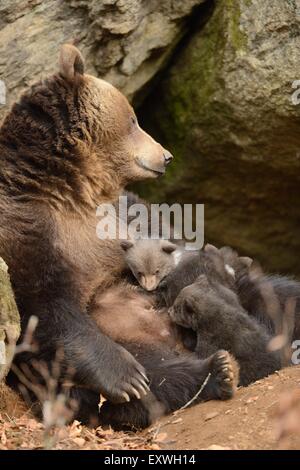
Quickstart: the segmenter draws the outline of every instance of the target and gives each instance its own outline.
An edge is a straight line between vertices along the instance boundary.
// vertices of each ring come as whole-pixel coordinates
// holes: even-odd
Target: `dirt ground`
[[[171,416],[163,419],[158,428],[150,430],[164,436],[165,442],[164,449],[230,449],[235,450],[258,449],[300,449],[300,366],[285,369],[263,380],[258,381],[246,388],[240,388],[233,399],[225,402],[217,401],[212,401],[200,404]]]
[[[283,370],[246,388],[239,389],[234,399],[225,402],[217,401],[210,401],[176,413],[161,420],[148,429],[140,433],[126,433],[114,432],[110,429],[104,430],[100,428],[92,430],[75,421],[70,425],[50,432],[46,431],[43,424],[36,421],[16,394],[4,387],[0,387],[0,445],[0,449],[77,449],[86,450],[90,449],[123,450],[149,449],[153,450],[166,449],[209,449],[213,450],[224,449],[236,450],[249,449],[300,449],[300,366]]]

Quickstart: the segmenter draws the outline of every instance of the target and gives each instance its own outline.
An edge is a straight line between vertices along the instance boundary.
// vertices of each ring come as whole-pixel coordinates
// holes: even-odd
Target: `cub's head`
[[[125,259],[127,266],[131,271],[141,286],[148,291],[152,291],[156,289],[161,281],[174,269],[176,263],[173,254],[177,247],[173,244],[166,240],[141,239],[134,242],[125,240],[121,242],[121,246],[125,253]]]
[[[202,326],[211,325],[218,321],[219,312],[229,305],[236,308],[241,308],[238,297],[235,292],[223,284],[217,281],[215,277],[210,278],[208,274],[201,274],[194,283],[185,287],[181,290],[174,303],[169,309],[170,318],[176,323],[186,328],[192,327],[194,329],[201,318],[201,322]]]
[[[71,85],[74,96],[74,104],[77,108],[78,116],[80,120],[85,126],[95,150],[101,158],[107,159],[111,168],[119,178],[124,185],[132,180],[137,180],[147,178],[154,178],[164,173],[167,166],[174,157],[140,127],[134,111],[125,96],[113,86],[105,81],[84,73],[84,62],[80,53],[74,46],[66,44],[61,47],[59,65],[60,76]]]

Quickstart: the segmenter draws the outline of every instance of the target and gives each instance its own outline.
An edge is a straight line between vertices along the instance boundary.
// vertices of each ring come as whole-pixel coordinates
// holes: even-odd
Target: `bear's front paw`
[[[129,402],[131,398],[135,398],[139,399],[148,393],[150,389],[148,384],[148,380],[144,369],[134,358],[128,351],[121,347],[115,348],[113,356],[110,361],[110,369],[105,371],[105,376],[102,377],[102,387],[101,392],[110,402],[117,403]]]

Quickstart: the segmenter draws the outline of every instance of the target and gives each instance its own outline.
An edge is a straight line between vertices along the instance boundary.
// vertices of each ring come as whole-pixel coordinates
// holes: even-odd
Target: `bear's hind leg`
[[[151,393],[139,400],[135,399],[128,403],[114,405],[109,402],[105,402],[100,413],[101,424],[109,424],[116,429],[132,428],[137,429],[146,427],[161,416],[180,409],[189,403],[194,404],[213,399],[227,400],[233,396],[238,382],[238,368],[236,362],[228,352],[221,350],[204,360],[200,360],[194,356],[183,356],[161,361],[153,367],[153,357],[149,357],[149,365],[139,357],[139,359],[146,369],[150,380]]]

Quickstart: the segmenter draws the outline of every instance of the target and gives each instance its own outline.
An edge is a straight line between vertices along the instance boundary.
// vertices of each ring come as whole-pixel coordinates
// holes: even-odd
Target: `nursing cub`
[[[243,305],[245,295],[240,287],[242,277],[252,281],[250,269],[251,259],[240,257],[230,248],[217,249],[208,244],[201,252],[185,252],[182,248],[164,240],[140,240],[121,243],[128,269],[132,271],[136,285],[132,286],[126,282],[96,296],[91,307],[91,314],[101,330],[132,353],[145,368],[150,378],[151,394],[141,400],[122,405],[112,406],[107,402],[101,411],[103,420],[111,423],[116,427],[124,427],[124,422],[138,426],[148,425],[154,402],[163,404],[163,412],[169,412],[183,405],[195,390],[198,376],[204,382],[208,364],[200,362],[209,360],[212,367],[208,383],[198,398],[202,400],[215,397],[228,398],[233,394],[236,384],[246,385],[281,368],[280,353],[268,351],[268,345],[274,334],[273,330],[267,328],[267,309],[265,313],[266,325],[259,321],[252,310],[247,311]],[[174,358],[182,360],[182,371],[175,371],[172,366]],[[155,277],[156,290],[147,281],[148,276]],[[236,359],[239,367],[239,379],[237,366],[229,353]],[[162,369],[157,369],[158,363]]]

